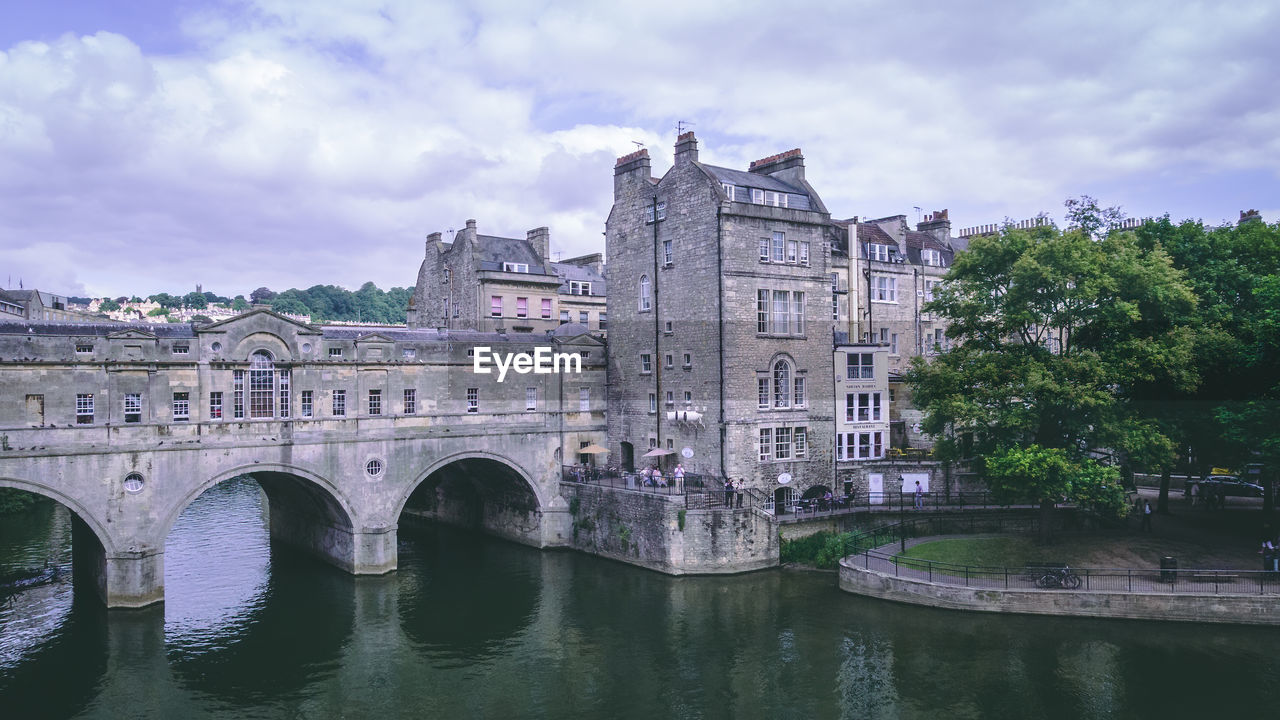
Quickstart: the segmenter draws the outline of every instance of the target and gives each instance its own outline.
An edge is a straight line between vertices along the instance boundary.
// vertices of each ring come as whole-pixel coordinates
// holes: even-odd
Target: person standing
[[[1143,505],[1141,530],[1148,531],[1152,531],[1152,509],[1149,501],[1144,501]]]
[[[675,486],[676,492],[684,492],[684,485],[685,471],[681,463],[677,463],[674,472]]]
[[[736,498],[736,508],[743,508],[743,500],[745,480],[744,478],[740,478],[734,483]]]
[[[915,481],[914,500],[914,509],[918,510],[923,508],[923,490],[920,481]]]
[[[724,507],[732,507],[734,491],[734,484],[732,479],[726,478],[724,484]]]

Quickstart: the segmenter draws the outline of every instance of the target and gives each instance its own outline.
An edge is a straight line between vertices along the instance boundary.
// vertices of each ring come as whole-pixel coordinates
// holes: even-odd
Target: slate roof
[[[529,275],[549,275],[542,260],[527,240],[486,235],[477,235],[473,256],[477,269],[484,271],[501,271],[503,263],[522,263],[529,265]]]
[[[121,331],[134,330],[151,334],[163,338],[195,338],[194,328],[191,324],[177,323],[150,324],[146,323],[107,323],[39,322],[0,322],[0,334],[10,334],[52,336],[95,336],[104,337]]]
[[[791,185],[769,175],[747,172],[710,165],[702,164],[702,167],[708,171],[719,181],[741,187],[755,188],[772,191],[808,196],[808,192],[803,188]]]
[[[604,296],[606,292],[606,283],[605,278],[590,267],[567,263],[551,263],[552,268],[562,281],[559,291],[565,294],[569,294],[569,280],[591,282],[591,296]]]
[[[882,244],[896,247],[896,241],[877,225],[873,223],[858,223],[857,230],[858,240],[864,244],[869,243]]]

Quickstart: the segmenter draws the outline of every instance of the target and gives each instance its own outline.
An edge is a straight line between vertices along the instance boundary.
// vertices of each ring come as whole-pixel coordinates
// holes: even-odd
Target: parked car
[[[1219,496],[1255,497],[1263,497],[1264,491],[1262,486],[1242,480],[1236,476],[1226,475],[1213,475],[1201,481],[1189,483],[1187,492],[1190,493],[1190,486],[1198,486],[1197,494],[1203,496],[1209,492],[1213,492]]]

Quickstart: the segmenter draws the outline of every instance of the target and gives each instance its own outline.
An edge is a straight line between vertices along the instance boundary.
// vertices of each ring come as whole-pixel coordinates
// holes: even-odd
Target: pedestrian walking
[[[1143,505],[1141,530],[1148,531],[1152,531],[1152,510],[1149,501],[1144,501]]]
[[[914,500],[914,509],[918,510],[923,508],[923,490],[920,481],[915,481]]]

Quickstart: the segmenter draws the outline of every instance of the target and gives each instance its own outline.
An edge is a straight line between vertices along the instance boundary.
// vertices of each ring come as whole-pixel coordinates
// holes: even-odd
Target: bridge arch
[[[39,483],[11,477],[0,477],[0,487],[6,487],[26,491],[55,501],[66,507],[74,517],[83,522],[93,534],[101,545],[105,553],[110,554],[116,553],[118,549],[117,544],[96,516],[89,512],[80,501],[49,486]]]
[[[549,503],[544,491],[520,463],[502,454],[480,450],[456,452],[435,460],[403,489],[393,508],[399,525],[424,521],[431,521],[475,529],[524,544],[540,547],[544,546],[544,516]]]
[[[181,514],[195,499],[214,486],[236,477],[248,476],[254,479],[266,494],[272,540],[290,545],[350,572],[357,572],[359,564],[355,536],[358,526],[357,515],[349,498],[336,483],[309,469],[290,464],[259,462],[245,464],[221,471],[186,492],[168,508],[157,528],[155,539],[156,547],[163,547],[170,532]]]

